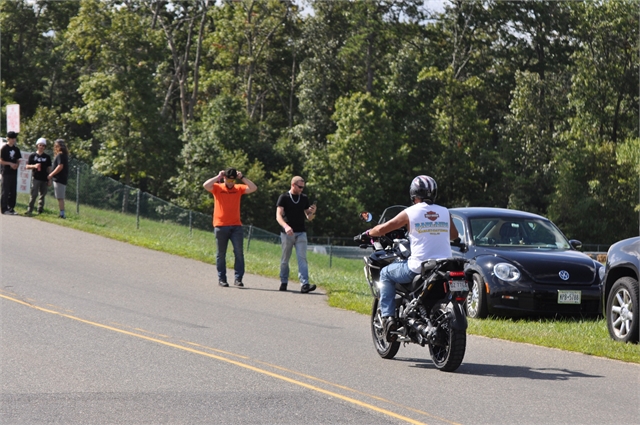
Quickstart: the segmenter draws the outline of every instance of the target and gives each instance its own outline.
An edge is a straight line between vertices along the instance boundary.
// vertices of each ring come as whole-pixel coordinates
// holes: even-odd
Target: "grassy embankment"
[[[81,206],[80,215],[76,213],[70,202],[68,220],[57,219],[57,211],[46,208],[45,213],[34,218],[144,247],[190,258],[215,265],[215,245],[213,232],[193,230],[192,235],[186,227],[142,219],[137,230],[135,216]],[[630,362],[640,363],[640,345],[616,343],[609,337],[604,320],[554,320],[550,319],[524,320],[498,319],[494,318],[485,320],[469,320],[469,333],[471,334],[561,349]],[[362,261],[333,258],[329,269],[329,256],[308,253],[310,280],[327,291],[329,305],[363,314],[370,314],[371,294],[362,274]],[[280,248],[278,244],[252,240],[247,251],[245,239],[246,272],[278,279]],[[17,211],[22,212],[26,210],[26,195],[19,195]],[[297,263],[291,259],[291,277],[297,276]],[[228,257],[228,266],[232,268],[233,254]]]

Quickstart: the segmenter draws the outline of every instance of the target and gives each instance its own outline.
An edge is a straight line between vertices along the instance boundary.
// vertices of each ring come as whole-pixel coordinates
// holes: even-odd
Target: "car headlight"
[[[504,281],[510,282],[514,282],[518,280],[521,275],[520,271],[514,266],[508,263],[499,263],[494,266],[493,271],[496,276],[500,279]]]
[[[605,267],[600,267],[598,270],[599,277],[601,282],[603,282],[605,277]]]

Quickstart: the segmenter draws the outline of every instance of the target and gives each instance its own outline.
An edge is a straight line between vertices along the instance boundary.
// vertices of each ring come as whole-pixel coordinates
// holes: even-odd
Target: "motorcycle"
[[[397,353],[401,344],[415,343],[423,347],[427,344],[432,359],[437,369],[448,372],[454,371],[461,365],[466,349],[466,330],[468,325],[464,307],[469,290],[469,276],[465,272],[466,260],[455,258],[428,260],[423,263],[421,272],[410,284],[395,284],[395,300],[397,329],[386,335],[379,305],[380,299],[380,273],[382,268],[396,261],[408,258],[410,254],[410,243],[406,229],[398,229],[379,237],[370,237],[366,232],[353,237],[363,249],[373,248],[373,252],[368,256],[363,257],[365,263],[364,273],[373,295],[371,318],[371,331],[375,349],[383,359],[392,359]],[[393,218],[406,207],[397,205],[385,209],[378,223],[383,223]],[[370,222],[374,218],[370,212],[363,212],[359,215],[363,221]],[[456,240],[451,244],[461,246],[460,241]]]

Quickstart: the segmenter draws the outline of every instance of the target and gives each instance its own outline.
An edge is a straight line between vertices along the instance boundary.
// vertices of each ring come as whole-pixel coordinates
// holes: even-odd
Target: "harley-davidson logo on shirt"
[[[423,216],[428,219],[432,221],[434,221],[438,219],[440,215],[433,211],[429,211]]]

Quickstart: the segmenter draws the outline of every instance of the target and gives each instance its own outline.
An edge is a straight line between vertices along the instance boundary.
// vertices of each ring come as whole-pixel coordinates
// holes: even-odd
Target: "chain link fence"
[[[185,209],[140,190],[123,184],[115,180],[100,174],[86,164],[74,159],[70,159],[70,171],[67,189],[67,201],[75,199],[76,213],[80,214],[81,205],[87,205],[97,208],[131,214],[135,214],[138,226],[141,218],[166,223],[170,223],[189,227],[190,231],[194,229],[213,232],[211,215]],[[315,253],[327,255],[331,267],[333,257],[353,259],[360,259],[366,255],[366,251],[358,248],[351,238],[346,238],[315,236],[308,236],[308,250]],[[243,229],[248,251],[252,240],[257,240],[276,244],[280,244],[280,235],[251,225],[244,225]],[[598,258],[607,252],[609,245],[601,244],[583,244],[583,251],[594,258]]]
[[[77,214],[81,214],[81,206],[85,205],[97,208],[135,215],[138,228],[142,219],[153,220],[159,222],[187,226],[191,231],[195,229],[213,232],[211,215],[185,209],[135,188],[128,186],[95,171],[88,165],[71,157],[69,164],[70,172],[66,192],[67,203],[75,201],[75,209]],[[363,257],[365,251],[355,246],[352,238],[319,237],[308,236],[308,250],[315,253],[328,255],[330,267],[334,256],[343,258],[358,259]],[[280,235],[251,225],[244,225],[243,228],[247,251],[250,249],[252,239],[276,244],[280,244]]]

